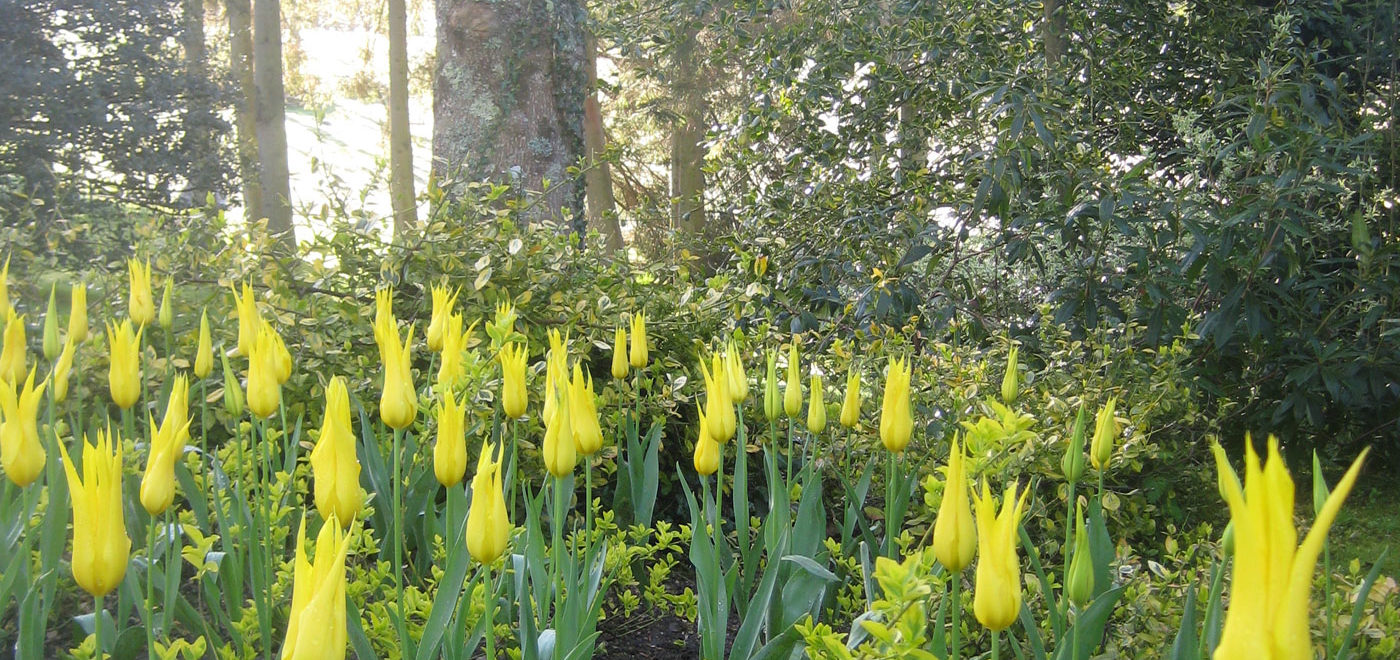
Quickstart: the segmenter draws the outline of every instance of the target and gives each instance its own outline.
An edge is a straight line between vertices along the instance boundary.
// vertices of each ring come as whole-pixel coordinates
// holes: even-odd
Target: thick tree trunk
[[[280,0],[255,0],[253,17],[254,67],[257,92],[257,134],[263,196],[262,215],[267,218],[268,233],[279,238],[289,250],[296,246],[292,229],[286,128],[281,39]]]
[[[407,34],[407,22],[405,0],[389,0],[389,113],[390,135],[390,188],[393,213],[394,241],[402,241],[417,224],[409,113]]]
[[[576,231],[584,229],[584,183],[568,172],[584,153],[583,121],[587,82],[584,32],[586,15],[581,0],[440,0],[437,4],[437,68],[434,91],[433,172],[451,194],[454,182],[485,179],[512,184],[517,195],[541,190],[543,181],[548,180],[547,197],[531,207],[525,221],[556,217],[566,209]]]
[[[1042,35],[1045,58],[1048,66],[1053,68],[1058,66],[1065,53],[1066,48],[1065,35],[1067,25],[1063,0],[1043,0],[1043,14]]]
[[[704,98],[694,60],[695,52],[696,31],[692,29],[683,33],[676,47],[675,60],[676,73],[674,95],[679,121],[672,132],[671,161],[672,224],[677,231],[693,237],[700,235],[705,230],[704,188],[705,184],[703,168],[705,152],[702,143],[705,132],[704,123]]]
[[[624,248],[623,235],[617,215],[609,162],[601,159],[606,147],[604,125],[597,93],[597,54],[596,40],[591,34],[586,39],[588,92],[585,102],[584,130],[587,168],[585,175],[588,223],[605,238],[607,251],[614,252]]]
[[[191,161],[188,191],[190,200],[194,206],[203,205],[219,177],[220,168],[217,146],[212,136],[213,112],[207,84],[206,51],[204,25],[205,12],[203,0],[183,0],[182,15],[182,36],[185,61],[187,109],[184,121],[184,148]]]
[[[229,23],[231,71],[239,89],[233,103],[237,136],[237,152],[245,218],[252,219],[259,218],[262,210],[262,190],[259,170],[256,116],[256,87],[253,65],[253,48],[251,4],[250,0],[227,0],[225,5]]]

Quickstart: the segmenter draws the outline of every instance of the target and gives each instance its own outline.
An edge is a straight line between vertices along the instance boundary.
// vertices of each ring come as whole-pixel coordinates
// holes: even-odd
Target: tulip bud
[[[51,362],[57,357],[60,350],[56,301],[56,284],[51,286],[51,290],[43,328],[42,350],[45,358]]]
[[[264,323],[257,308],[251,285],[245,281],[242,286],[242,292],[241,297],[237,290],[233,290],[239,331],[236,351],[239,356],[249,356],[253,345],[257,338],[260,329]]]
[[[1313,478],[1312,498],[1315,515],[1320,514],[1330,494],[1316,451],[1314,450],[1312,458]]]
[[[431,290],[433,304],[430,322],[426,336],[426,345],[430,351],[439,352],[443,349],[444,343],[443,339],[447,320],[450,316],[455,305],[459,290],[455,292],[449,292],[445,285],[434,285]]]
[[[109,391],[114,402],[122,409],[130,408],[138,400],[141,390],[140,349],[144,327],[139,331],[133,332],[130,320],[124,320],[118,325],[108,322],[106,333],[109,347]]]
[[[333,518],[322,526],[316,541],[314,564],[307,557],[305,537],[306,520],[303,516],[298,533],[294,570],[292,599],[282,657],[289,660],[304,658],[343,658],[347,646],[346,615],[346,588],[345,567],[350,541],[354,537],[353,520],[349,531],[342,532],[342,522]]]
[[[221,352],[220,356],[224,378],[223,402],[226,413],[232,418],[237,419],[243,414],[245,404],[242,387],[235,373],[230,366],[227,355]]]
[[[882,443],[887,450],[893,453],[903,452],[912,438],[913,422],[910,408],[911,368],[908,361],[896,358],[891,360],[887,375],[883,396],[879,430]]]
[[[501,394],[502,410],[508,419],[519,419],[525,415],[528,402],[528,392],[526,387],[527,355],[527,346],[522,343],[511,343],[502,348],[499,355],[502,369],[502,389]]]
[[[614,379],[620,380],[626,378],[629,372],[629,366],[627,351],[627,338],[626,331],[620,324],[615,330],[615,335],[613,347],[613,354],[611,366],[611,373]]]
[[[633,368],[641,369],[646,367],[649,359],[648,344],[647,317],[643,312],[635,312],[632,317],[631,324],[630,364]]]
[[[811,374],[810,397],[806,425],[809,431],[814,434],[820,434],[826,427],[826,411],[823,399],[823,384],[821,375],[817,373]]]
[[[27,342],[24,316],[14,314],[12,310],[3,310],[6,314],[3,347],[0,351],[0,380],[6,380],[12,383],[18,383],[24,378],[26,371],[26,358]]]
[[[168,332],[173,325],[172,283],[171,279],[167,277],[163,291],[161,304],[158,316],[158,323],[162,329]]]
[[[707,370],[702,360],[701,367],[706,390],[706,412],[712,437],[716,442],[723,443],[735,436],[737,421],[732,397],[729,392],[729,380],[723,359],[717,353],[711,355],[710,366]]]
[[[797,340],[795,336],[790,345],[787,365],[786,384],[784,395],[784,412],[789,419],[796,418],[801,411],[802,401],[802,391]]]
[[[343,379],[337,375],[331,379],[326,388],[324,417],[319,436],[310,455],[310,460],[314,478],[314,496],[316,507],[325,521],[335,520],[341,525],[350,525],[360,514],[364,499],[359,483],[361,467],[357,455],[348,392]]]
[[[194,375],[199,379],[204,379],[212,372],[213,362],[212,344],[206,309],[201,314],[201,318],[196,353],[193,370]]]
[[[126,533],[123,510],[121,442],[110,432],[98,431],[96,446],[87,445],[87,437],[83,439],[83,475],[80,479],[64,443],[59,443],[72,502],[73,530],[71,568],[75,581],[85,591],[95,597],[106,596],[122,582],[129,560],[130,540]]]
[[[567,381],[556,385],[555,397],[557,398],[554,411],[546,425],[543,453],[545,464],[550,473],[557,478],[562,478],[572,473],[577,461],[577,451],[572,435],[572,424],[570,418],[570,402]]]
[[[148,259],[144,264],[133,258],[128,261],[129,281],[129,316],[132,322],[140,326],[148,325],[156,320],[156,311],[151,288],[151,273]]]
[[[777,356],[776,351],[769,349],[767,353],[767,361],[765,379],[764,406],[764,416],[770,422],[775,422],[782,411],[777,376]]]
[[[1071,484],[1076,483],[1082,478],[1085,467],[1086,459],[1084,450],[1087,421],[1087,408],[1081,403],[1076,418],[1067,449],[1061,460],[1062,473]]]
[[[557,328],[551,328],[548,332],[548,339],[550,346],[545,356],[546,368],[546,378],[542,411],[542,419],[547,426],[551,423],[558,402],[561,398],[559,394],[561,385],[565,385],[567,378],[567,340],[561,336]]]
[[[979,558],[975,575],[974,598],[974,614],[980,623],[993,632],[1004,630],[1015,622],[1021,609],[1022,595],[1021,572],[1017,554],[1019,526],[1024,507],[1025,493],[1017,497],[1017,487],[1014,483],[1006,489],[999,514],[993,497],[984,479],[980,496],[974,495],[977,519],[978,554]]]
[[[602,433],[591,376],[586,381],[581,369],[581,364],[575,363],[573,377],[568,386],[567,396],[569,397],[570,419],[574,444],[577,452],[585,456],[591,456],[600,450],[602,445]]]
[[[1095,432],[1092,441],[1090,458],[1094,467],[1099,470],[1105,469],[1111,461],[1115,441],[1119,431],[1115,415],[1116,397],[1110,397],[1107,402],[1097,415]]]
[[[1083,608],[1093,598],[1095,585],[1093,561],[1089,546],[1089,540],[1084,520],[1082,502],[1076,510],[1074,549],[1067,577],[1066,592],[1069,599],[1076,607]]]
[[[964,454],[955,437],[951,449],[942,501],[939,507],[933,533],[933,545],[936,558],[945,568],[957,574],[971,564],[977,549],[977,530],[969,498],[969,488],[966,475]]]
[[[139,499],[144,509],[153,517],[165,512],[173,502],[175,491],[174,465],[183,449],[183,436],[188,434],[188,419],[183,419],[183,426],[175,426],[179,421],[168,414],[162,425],[158,427],[148,412],[149,446],[147,465],[140,484]]]
[[[21,390],[17,393],[15,389],[19,383],[0,378],[0,410],[4,421],[0,426],[0,465],[11,482],[22,488],[35,481],[44,467],[46,455],[39,438],[37,422],[38,407],[46,384],[35,385],[35,370],[31,369]]]
[[[743,363],[735,343],[731,341],[725,354],[725,370],[728,381],[728,389],[732,402],[740,406],[747,397],[749,386]]]
[[[54,367],[52,376],[53,380],[53,395],[56,403],[63,403],[66,399],[68,393],[69,379],[75,356],[76,348],[73,336],[69,335],[68,339],[64,343],[63,348]]]
[[[492,563],[503,554],[509,541],[510,523],[502,485],[501,464],[502,458],[497,456],[499,448],[489,442],[483,446],[478,462],[477,472],[472,481],[472,497],[466,525],[466,539],[469,552],[476,561],[485,564]]]
[[[401,430],[411,425],[416,417],[417,411],[417,393],[413,383],[411,367],[411,346],[415,329],[410,327],[402,345],[398,344],[398,331],[396,325],[392,325],[391,329],[386,335],[384,370],[385,376],[380,403],[381,418],[390,428]]]
[[[701,476],[709,476],[718,470],[721,448],[719,444],[713,440],[708,421],[703,406],[698,411],[699,418],[698,431],[693,457],[693,464],[697,473]]]
[[[86,341],[89,335],[88,314],[86,292],[86,284],[78,283],[72,286],[71,290],[70,313],[68,327],[68,335],[76,345]]]
[[[436,413],[437,421],[437,436],[434,448],[434,471],[438,481],[445,487],[454,487],[463,479],[467,465],[467,454],[464,429],[464,407],[458,403],[454,392],[448,391],[443,394]]]
[[[280,384],[277,378],[279,370],[276,348],[276,335],[269,325],[264,324],[252,346],[247,375],[247,402],[249,410],[258,418],[268,418],[278,411],[281,401],[281,393]]]
[[[1006,371],[1001,386],[1001,396],[1004,403],[1009,406],[1014,404],[1018,396],[1019,379],[1018,366],[1018,347],[1013,345],[1010,350],[1007,362]]]
[[[855,428],[859,421],[860,411],[862,400],[860,388],[860,374],[853,360],[848,369],[846,391],[839,419],[841,425],[849,429]]]

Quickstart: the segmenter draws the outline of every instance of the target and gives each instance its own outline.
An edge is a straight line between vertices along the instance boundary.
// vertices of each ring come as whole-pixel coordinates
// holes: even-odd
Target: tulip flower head
[[[263,324],[252,344],[247,375],[247,404],[250,411],[259,418],[268,418],[278,411],[281,401],[281,389],[278,377],[280,368],[278,362],[276,335],[269,325]]]
[[[204,379],[212,372],[213,364],[213,350],[207,314],[207,310],[202,310],[193,372],[197,379]]]
[[[34,482],[44,467],[46,455],[39,438],[37,422],[38,407],[46,384],[35,385],[35,370],[31,369],[20,392],[16,392],[16,383],[0,377],[0,433],[0,465],[11,482],[22,488]]]
[[[418,404],[411,367],[411,347],[415,328],[411,324],[402,344],[398,343],[398,331],[395,324],[386,334],[384,370],[385,378],[380,403],[381,418],[390,428],[401,430],[411,425],[416,417]]]
[[[474,559],[484,564],[490,564],[503,554],[508,543],[511,525],[503,491],[501,462],[503,457],[496,455],[502,450],[488,442],[483,448],[478,460],[477,471],[472,480],[472,497],[466,525],[466,539],[468,550]]]
[[[27,341],[24,316],[14,314],[12,310],[0,310],[6,316],[3,341],[3,348],[0,348],[0,380],[6,380],[16,384],[23,379],[26,372],[26,345]]]
[[[803,395],[799,365],[799,357],[797,339],[795,336],[790,345],[787,363],[786,381],[784,395],[784,412],[789,419],[793,419],[800,415]]]
[[[173,502],[175,491],[175,481],[174,466],[182,451],[188,434],[189,419],[185,419],[182,426],[177,427],[168,414],[163,424],[158,427],[153,417],[148,414],[149,448],[147,463],[140,485],[139,498],[143,507],[152,516],[156,516],[166,511]]]
[[[936,558],[945,568],[954,573],[960,572],[971,564],[977,549],[977,529],[975,520],[972,514],[964,453],[955,436],[952,442],[946,480],[933,532],[933,546]]]
[[[571,401],[567,380],[561,379],[561,383],[555,387],[555,398],[554,411],[546,423],[543,451],[544,462],[549,472],[557,478],[562,478],[572,473],[577,463],[577,449],[573,436],[573,428],[571,420]]]
[[[1090,459],[1096,470],[1103,470],[1108,466],[1112,458],[1114,443],[1119,432],[1118,424],[1115,417],[1116,397],[1110,397],[1098,414],[1096,420],[1096,424],[1091,446]]]
[[[444,323],[442,334],[441,352],[442,360],[436,375],[439,388],[445,393],[454,390],[459,382],[465,375],[462,358],[468,333],[462,333],[463,318],[458,313],[450,315]]]
[[[364,499],[359,483],[361,467],[357,456],[348,391],[342,377],[336,376],[331,379],[326,388],[324,417],[319,436],[311,452],[310,461],[314,478],[314,501],[324,521],[336,520],[347,526],[360,515]]]
[[[862,400],[860,388],[860,373],[854,361],[849,365],[846,383],[846,390],[839,418],[840,424],[844,427],[850,429],[854,428],[858,425]]]
[[[445,487],[453,487],[460,483],[464,477],[467,466],[467,452],[465,434],[465,406],[458,402],[455,392],[447,391],[443,394],[436,411],[437,425],[437,435],[434,450],[434,470],[437,480]]]
[[[814,434],[819,434],[825,429],[827,420],[824,398],[824,389],[822,377],[818,372],[811,373],[810,394],[806,424],[809,431]]]
[[[911,368],[908,360],[893,358],[889,365],[882,402],[882,410],[879,422],[880,437],[885,448],[890,452],[899,453],[905,449],[912,437],[913,423],[911,411],[910,394]]]
[[[307,559],[304,515],[298,531],[294,569],[292,603],[282,655],[283,660],[343,660],[347,646],[345,565],[353,532],[353,520],[349,531],[342,532],[342,523],[334,518],[323,524],[317,537],[314,561]]]
[[[776,422],[782,410],[777,377],[777,352],[769,348],[767,355],[765,378],[764,403],[764,416],[770,422]]]
[[[519,419],[525,415],[528,403],[528,392],[526,383],[528,348],[525,343],[510,343],[502,348],[499,357],[502,369],[502,390],[501,394],[502,410],[508,419]]]
[[[52,285],[43,327],[42,342],[42,351],[46,360],[53,361],[58,355],[60,349],[56,300],[56,284]]]
[[[156,321],[156,311],[151,284],[151,273],[149,260],[143,263],[133,258],[128,261],[129,281],[129,296],[128,300],[129,314],[131,321],[140,326],[148,325]]]
[[[444,344],[444,332],[446,328],[446,322],[451,315],[460,291],[449,291],[448,287],[444,284],[431,286],[431,294],[433,303],[431,317],[425,338],[428,349],[434,352],[442,351]]]
[[[73,284],[71,289],[70,312],[68,327],[68,335],[76,345],[86,341],[89,335],[89,329],[86,290],[86,285],[82,283]],[[3,315],[3,308],[0,308],[0,315]]]
[[[279,385],[285,384],[291,375],[293,366],[292,358],[281,335],[272,329],[270,325],[265,324],[269,328],[271,337],[273,341],[272,345],[273,351],[276,379]]]
[[[647,321],[646,315],[642,312],[634,312],[631,321],[631,340],[629,356],[630,365],[636,369],[646,368],[649,359]]]
[[[169,331],[173,325],[173,317],[174,313],[172,299],[172,283],[171,279],[167,277],[163,290],[161,303],[157,319],[160,327],[165,331]]]
[[[66,399],[68,393],[70,373],[72,369],[76,351],[76,347],[73,335],[69,335],[55,364],[52,372],[53,392],[55,403],[63,403]]]
[[[701,367],[706,393],[706,413],[712,438],[719,443],[727,442],[736,432],[737,420],[732,397],[729,393],[729,380],[726,371],[724,361],[719,354],[715,353],[711,357],[709,369],[702,360]]]
[[[1005,373],[1001,385],[1001,397],[1005,405],[1009,406],[1014,404],[1018,396],[1019,390],[1018,353],[1018,347],[1013,345],[1010,350]]]
[[[577,452],[584,456],[591,456],[599,451],[602,445],[602,436],[601,425],[591,375],[585,379],[580,364],[575,363],[572,378],[568,386],[567,396],[569,397],[570,419],[572,426],[572,435]]]
[[[122,460],[120,442],[110,431],[98,431],[96,445],[89,445],[84,437],[82,475],[80,479],[63,442],[59,444],[72,501],[73,521],[73,539],[71,568],[75,580],[82,589],[94,597],[104,597],[120,584],[127,568],[131,543],[127,535],[124,521],[122,487]]]
[[[725,352],[724,359],[729,392],[734,405],[741,405],[747,397],[749,386],[742,359],[735,343],[731,339]]]
[[[1005,491],[999,515],[993,497],[984,479],[980,495],[974,494],[977,518],[978,560],[975,576],[974,599],[974,614],[980,623],[995,633],[1011,626],[1019,615],[1022,599],[1021,574],[1017,552],[1019,526],[1025,503],[1025,493],[1017,497],[1017,485],[1013,484]]]
[[[517,314],[515,309],[510,301],[506,300],[497,304],[493,322],[496,332],[500,337],[504,338],[511,334],[514,330]]]
[[[222,399],[226,413],[233,418],[241,417],[245,406],[242,386],[228,360],[228,356],[221,352],[220,356],[224,377],[224,385]]]
[[[246,357],[250,355],[253,345],[264,322],[257,307],[252,288],[249,283],[243,282],[241,296],[237,290],[233,290],[239,331],[236,351],[238,355]]]
[[[628,361],[627,348],[627,336],[625,328],[620,325],[615,328],[615,333],[613,345],[613,353],[611,365],[611,374],[614,379],[620,380],[626,378],[629,372],[630,365]]]
[[[1262,466],[1247,435],[1245,462],[1246,472],[1243,487],[1219,444],[1212,447],[1217,463],[1218,482],[1229,508],[1234,535],[1234,557],[1229,604],[1214,660],[1309,660],[1314,656],[1310,635],[1310,596],[1317,559],[1335,518],[1356,480],[1368,450],[1362,452],[1329,495],[1300,546],[1297,542],[1297,531],[1294,522],[1294,483],[1278,450],[1278,440],[1270,435],[1267,460]]]
[[[1076,509],[1074,550],[1070,563],[1065,590],[1069,599],[1076,607],[1083,608],[1089,603],[1093,596],[1095,586],[1093,561],[1089,545],[1089,540],[1083,514],[1083,505],[1081,501]]]
[[[715,473],[719,468],[721,447],[712,437],[706,415],[702,407],[699,411],[698,433],[694,450],[693,461],[696,472],[701,476],[708,476]]]
[[[546,366],[546,377],[542,418],[547,427],[552,420],[562,388],[567,386],[567,338],[561,336],[557,328],[551,328],[548,332],[548,339],[550,346],[545,356]]]
[[[1062,473],[1069,482],[1076,483],[1082,478],[1085,468],[1086,459],[1084,451],[1087,421],[1087,409],[1081,402],[1066,451],[1061,460]]]
[[[140,356],[141,336],[145,329],[133,332],[131,320],[124,320],[119,324],[108,323],[106,333],[108,342],[109,370],[109,391],[114,402],[122,409],[130,408],[138,400],[141,390],[141,375]]]
[[[183,375],[177,375],[173,380],[164,416],[162,420],[163,424],[171,425],[174,430],[186,429],[185,433],[177,433],[175,437],[180,441],[176,449],[177,455],[182,452],[189,437],[187,428],[189,420],[188,378]]]

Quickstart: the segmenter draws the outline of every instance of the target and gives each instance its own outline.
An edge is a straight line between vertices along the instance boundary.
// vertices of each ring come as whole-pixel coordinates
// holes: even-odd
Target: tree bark
[[[390,183],[394,236],[394,241],[402,241],[417,224],[411,137],[409,121],[409,109],[407,35],[407,21],[405,0],[388,0],[389,64]]]
[[[185,62],[187,108],[184,120],[184,149],[191,162],[188,192],[193,206],[203,206],[219,177],[220,169],[217,146],[212,136],[213,114],[207,79],[206,52],[204,25],[205,14],[203,0],[183,0],[182,13],[182,37]]]
[[[238,92],[233,102],[235,118],[239,171],[245,218],[256,219],[262,213],[262,190],[259,170],[256,113],[256,87],[253,65],[253,46],[251,0],[225,0],[229,24],[231,70],[237,84]]]
[[[692,237],[700,235],[705,228],[704,188],[705,184],[703,168],[705,152],[701,142],[704,136],[704,94],[700,87],[694,59],[697,31],[692,28],[682,33],[676,47],[675,58],[676,73],[674,94],[679,120],[672,133],[671,160],[672,225],[676,230]]]
[[[258,146],[263,194],[262,214],[267,218],[267,230],[290,251],[295,247],[291,214],[287,141],[285,122],[285,99],[282,62],[280,0],[255,0],[253,18],[254,70],[257,93],[256,117]]]
[[[588,91],[584,107],[584,131],[586,154],[586,172],[585,176],[588,224],[597,230],[606,240],[606,248],[610,253],[625,248],[621,227],[617,216],[609,162],[601,159],[606,149],[606,139],[597,88],[597,49],[596,40],[591,34],[586,38]]]
[[[1057,68],[1066,51],[1065,35],[1067,24],[1063,0],[1043,0],[1043,13],[1042,34],[1044,53],[1047,65],[1051,68]]]
[[[450,195],[459,193],[458,183],[483,179],[510,184],[518,198],[528,191],[540,191],[547,180],[546,198],[530,205],[523,218],[527,222],[567,215],[575,232],[584,229],[584,184],[568,169],[577,165],[584,152],[583,123],[587,81],[584,34],[586,14],[581,0],[441,0],[436,4],[437,38],[437,69],[434,86],[433,173]]]

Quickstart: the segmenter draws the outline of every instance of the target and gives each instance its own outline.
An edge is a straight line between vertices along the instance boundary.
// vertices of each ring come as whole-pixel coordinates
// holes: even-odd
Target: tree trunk
[[[586,172],[585,176],[588,224],[599,231],[606,241],[606,248],[610,253],[625,248],[621,227],[616,214],[610,167],[609,162],[600,159],[607,146],[601,109],[597,94],[597,54],[596,39],[590,34],[586,40],[588,87],[584,108],[584,132],[586,152]]]
[[[389,0],[389,67],[390,189],[393,214],[394,241],[402,241],[417,224],[409,113],[407,34],[407,22],[405,0]]]
[[[703,170],[705,151],[701,143],[704,136],[704,95],[700,88],[694,59],[695,44],[697,32],[693,28],[683,33],[676,47],[675,60],[676,74],[674,94],[679,121],[672,134],[671,165],[672,224],[676,230],[692,237],[700,235],[705,230],[704,188],[705,184]]]
[[[1053,68],[1058,66],[1065,53],[1066,48],[1065,35],[1067,25],[1063,0],[1043,0],[1043,12],[1042,35],[1045,59],[1048,67]]]
[[[584,229],[584,185],[567,170],[576,165],[584,152],[583,123],[587,81],[584,32],[586,17],[582,0],[439,0],[436,6],[437,34],[437,68],[434,87],[433,172],[450,195],[459,190],[452,182],[487,180],[511,184],[517,198],[527,191],[540,191],[547,179],[546,198],[531,206],[523,218],[527,222],[555,217],[565,210],[576,231]]]
[[[188,191],[192,206],[203,206],[219,177],[220,168],[217,146],[212,137],[213,114],[207,81],[204,21],[205,16],[203,0],[183,0],[182,13],[183,22],[182,36],[185,61],[187,107],[184,122],[184,149],[191,162]]]
[[[251,4],[250,0],[226,0],[226,8],[229,24],[231,71],[239,90],[233,102],[237,135],[237,152],[245,219],[255,219],[260,216],[262,208],[262,190],[258,162],[258,149],[256,117],[256,88],[252,57],[253,46]]]
[[[281,37],[280,0],[255,0],[253,17],[254,69],[257,94],[256,114],[259,158],[261,165],[263,197],[262,213],[267,219],[267,227],[270,234],[278,238],[289,251],[295,248],[291,214],[287,141],[285,122],[285,99],[283,79]]]

